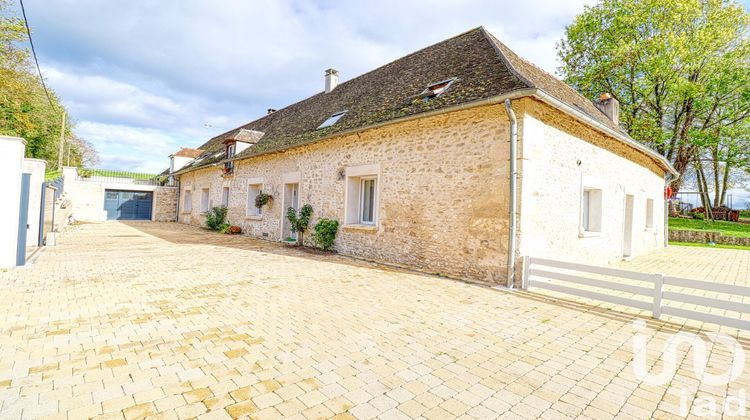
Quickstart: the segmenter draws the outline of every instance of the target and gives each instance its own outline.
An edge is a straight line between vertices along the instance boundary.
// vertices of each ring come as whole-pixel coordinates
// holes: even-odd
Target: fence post
[[[664,274],[654,274],[654,293],[653,300],[652,317],[656,319],[660,319],[661,313],[661,306],[663,283]]]
[[[523,269],[521,283],[521,288],[524,290],[528,290],[528,283],[529,271],[530,257],[528,256],[524,256],[523,259]]]

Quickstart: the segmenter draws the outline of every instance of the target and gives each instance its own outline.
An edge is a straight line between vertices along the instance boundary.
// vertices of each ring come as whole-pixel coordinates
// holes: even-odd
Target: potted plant
[[[255,200],[255,206],[260,209],[260,208],[269,203],[273,199],[271,195],[268,194],[261,191],[256,197]]]

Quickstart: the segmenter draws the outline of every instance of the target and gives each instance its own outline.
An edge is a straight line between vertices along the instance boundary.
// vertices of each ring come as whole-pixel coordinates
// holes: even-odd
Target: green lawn
[[[694,243],[682,242],[670,241],[669,245],[693,247],[717,248],[724,249],[733,249],[746,250],[750,251],[750,247],[738,245],[729,245],[719,244],[711,245],[703,243]]]
[[[141,180],[147,180],[153,178],[158,175],[154,174],[140,173],[115,170],[93,169],[83,169],[78,171],[82,176],[86,175],[97,176],[111,177],[124,178],[136,179]]]
[[[670,218],[669,221],[669,228],[673,230],[713,231],[719,232],[726,236],[743,237],[750,237],[750,224],[721,221],[710,221],[694,219]]]
[[[50,181],[55,179],[61,176],[62,172],[56,169],[55,170],[49,171],[45,173],[45,181]]]

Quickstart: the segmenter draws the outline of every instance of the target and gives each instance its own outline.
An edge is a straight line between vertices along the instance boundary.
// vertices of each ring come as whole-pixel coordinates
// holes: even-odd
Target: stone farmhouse
[[[481,26],[423,49],[340,84],[337,70],[327,69],[322,92],[208,140],[195,151],[173,154],[172,175],[179,179],[178,222],[204,226],[205,212],[213,206],[226,205],[229,221],[251,236],[280,242],[292,236],[285,209],[310,204],[314,209],[312,225],[321,217],[341,222],[334,248],[341,254],[484,283],[505,284],[518,279],[523,255],[600,264],[640,254],[665,245],[664,182],[677,173],[663,157],[631,139],[618,125],[618,101],[605,94],[593,103],[562,82],[518,56]],[[260,209],[255,206],[255,197],[263,192],[273,199]]]

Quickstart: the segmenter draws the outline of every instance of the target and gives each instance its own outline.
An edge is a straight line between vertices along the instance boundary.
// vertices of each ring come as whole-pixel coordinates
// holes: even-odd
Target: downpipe
[[[517,172],[517,142],[518,138],[517,129],[517,121],[516,116],[512,108],[512,104],[510,99],[506,99],[504,102],[506,112],[510,122],[510,145],[509,168],[509,224],[507,274],[507,289],[513,289],[514,281],[516,270],[516,208]]]

